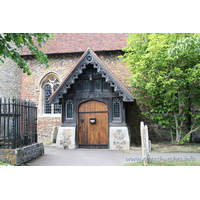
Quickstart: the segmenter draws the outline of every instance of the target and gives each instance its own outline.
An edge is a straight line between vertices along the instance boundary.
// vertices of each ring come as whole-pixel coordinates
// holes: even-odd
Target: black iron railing
[[[13,99],[0,98],[0,148],[9,148],[14,149],[18,147],[31,144],[37,142],[37,108],[35,104],[31,102],[27,101],[24,101],[20,99],[12,98]]]

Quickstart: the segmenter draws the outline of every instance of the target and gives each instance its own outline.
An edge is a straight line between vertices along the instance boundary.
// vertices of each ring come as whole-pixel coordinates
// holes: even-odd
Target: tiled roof
[[[126,35],[128,34],[124,33],[57,33],[55,34],[56,40],[55,42],[52,38],[50,43],[46,42],[48,43],[45,44],[46,50],[42,51],[47,54],[64,53],[84,52],[88,47],[90,47],[95,51],[103,51],[116,50],[120,50],[124,47],[127,46]],[[22,55],[31,55],[29,50],[25,49],[21,54]]]

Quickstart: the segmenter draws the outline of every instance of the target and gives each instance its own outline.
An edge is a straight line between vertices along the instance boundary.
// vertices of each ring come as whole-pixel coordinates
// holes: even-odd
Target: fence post
[[[1,96],[0,98],[0,137],[1,135]],[[0,145],[1,147],[1,143]]]
[[[27,104],[26,99],[24,103],[25,103],[25,130],[24,143],[26,145],[28,145],[28,141],[27,128],[28,123],[27,112]]]
[[[4,116],[4,123],[3,121],[4,127],[4,131],[3,129],[4,133],[4,137],[3,135],[4,141],[3,139],[4,143],[4,147],[5,149],[6,140],[5,142],[6,134],[6,98],[4,98],[3,110]]]
[[[35,141],[37,144],[37,108],[35,104]]]
[[[8,149],[10,146],[10,137],[9,139],[10,136],[9,131],[9,127],[10,121],[9,123],[10,117],[10,98],[8,98],[8,110],[7,115],[8,113],[7,118],[7,136],[8,140],[7,141],[8,145]]]
[[[12,101],[12,112],[13,116],[12,123],[12,132],[11,143],[12,141],[11,148],[14,149],[15,149],[15,109],[14,111],[15,106],[14,105],[15,99],[13,96]]]
[[[20,146],[19,145],[19,98],[17,98],[16,101],[15,110],[16,108],[16,122],[15,120],[16,128],[16,147]]]
[[[25,132],[24,129],[25,131],[24,120],[24,105],[22,99],[21,101],[21,143],[24,144],[24,141],[22,141],[24,138]]]

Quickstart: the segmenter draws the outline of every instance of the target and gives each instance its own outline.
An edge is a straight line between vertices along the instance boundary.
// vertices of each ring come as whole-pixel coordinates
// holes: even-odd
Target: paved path
[[[30,162],[28,162],[29,165],[34,166],[122,166],[123,164],[123,151],[116,151],[104,149],[83,149],[67,150],[52,148],[45,148],[45,154],[34,160]]]
[[[141,153],[129,154],[124,154],[123,151],[118,151],[103,149],[83,149],[67,150],[52,148],[45,148],[45,154],[36,159],[29,162],[28,161],[28,165],[33,166],[121,166],[126,162],[134,162],[141,161],[142,154]],[[163,161],[167,159],[176,161],[185,160],[200,160],[200,153],[150,153],[150,157],[155,161]]]

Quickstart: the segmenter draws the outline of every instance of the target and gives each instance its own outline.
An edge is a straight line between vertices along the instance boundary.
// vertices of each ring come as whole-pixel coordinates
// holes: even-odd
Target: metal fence
[[[31,102],[22,100],[21,99],[11,98],[13,99],[0,98],[0,148],[9,148],[14,149],[18,147],[31,144],[37,142],[37,108],[35,104]]]

